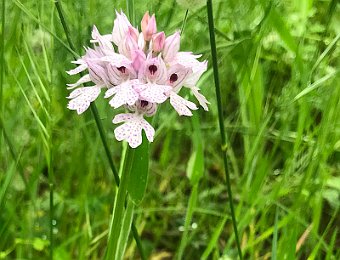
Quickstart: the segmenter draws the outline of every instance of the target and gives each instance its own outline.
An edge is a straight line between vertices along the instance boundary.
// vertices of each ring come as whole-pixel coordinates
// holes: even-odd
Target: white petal
[[[100,59],[102,61],[104,61],[112,63],[112,65],[117,66],[115,67],[127,66],[131,64],[131,61],[123,55],[115,53],[111,53],[110,55],[105,56]]]
[[[114,132],[115,136],[118,141],[126,140],[129,143],[130,147],[135,148],[139,146],[142,142],[142,128],[137,122],[131,121],[133,122],[127,122],[120,126],[115,129]]]
[[[140,123],[141,123],[141,125],[145,132],[147,139],[151,142],[153,142],[154,138],[155,132],[154,128],[144,119],[142,119]]]
[[[165,93],[171,90],[172,89],[170,86],[164,85],[160,85],[154,84],[148,83],[150,84],[146,84],[146,88],[140,92],[140,95],[141,99],[145,100],[152,103],[157,103],[159,104],[164,102],[168,97]]]
[[[198,66],[193,67],[193,73],[189,75],[186,79],[184,83],[185,86],[195,86],[203,73],[207,70],[207,62],[198,62],[200,63],[196,65]]]
[[[207,104],[210,104],[205,97],[206,96],[204,96],[200,93],[199,92],[199,88],[195,87],[192,87],[191,89],[194,95],[199,102],[202,107],[203,107],[205,111],[208,111],[209,110]]]
[[[75,61],[71,61],[71,63],[76,64],[80,64],[78,65],[82,64],[85,64],[84,60],[82,59],[84,58],[81,58]]]
[[[109,103],[112,107],[117,108],[125,104],[132,105],[139,99],[139,96],[137,92],[133,89],[131,81],[127,81],[115,87],[111,88],[109,94],[113,92],[114,93],[115,91],[115,96],[113,97]]]
[[[93,88],[91,87],[80,87],[82,88],[78,88],[74,90],[73,90],[67,98],[72,99],[73,99],[82,94],[87,91],[85,90],[88,88]],[[93,87],[95,87],[94,85]]]
[[[108,89],[105,93],[104,98],[108,98],[115,94],[116,94],[117,90],[115,87],[112,87]]]
[[[71,100],[68,104],[68,108],[71,110],[77,110],[77,113],[80,114],[87,110],[91,102],[92,102],[99,96],[101,89],[98,87],[83,87],[85,88],[80,88],[80,90],[75,92],[76,93],[72,95],[76,97]]]
[[[70,75],[74,75],[79,73],[83,71],[87,68],[87,64],[83,64],[79,65],[77,68],[67,71],[66,72]]]
[[[71,89],[76,87],[84,83],[92,81],[91,80],[91,79],[89,75],[90,74],[87,74],[85,75],[79,79],[76,83],[72,84],[68,84],[66,85],[70,87],[67,89]]]
[[[129,143],[130,147],[135,148],[139,146],[142,142],[142,130],[144,130],[149,141],[152,142],[154,137],[155,131],[151,125],[141,116],[143,115],[129,113],[131,114],[122,114],[116,115],[114,119],[113,118],[113,123],[119,123],[123,122],[125,123],[117,127],[114,131],[115,136],[118,141],[126,140]]]
[[[170,103],[178,113],[179,115],[192,116],[192,114],[191,110],[196,110],[198,109],[196,105],[194,103],[187,100],[181,97],[175,93],[173,92],[171,92],[170,97]]]
[[[112,123],[116,124],[127,121],[133,118],[134,118],[134,114],[128,113],[124,114],[120,114],[116,115],[112,121]]]

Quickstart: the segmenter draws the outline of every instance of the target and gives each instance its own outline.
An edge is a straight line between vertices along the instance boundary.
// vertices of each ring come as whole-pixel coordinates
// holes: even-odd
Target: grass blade
[[[223,158],[227,189],[229,202],[230,211],[231,211],[232,220],[238,252],[240,260],[244,259],[243,258],[239,240],[237,225],[234,208],[233,202],[233,198],[231,188],[230,177],[228,169],[228,166],[226,154],[227,144],[224,123],[224,119],[222,107],[221,93],[219,80],[217,58],[216,45],[215,40],[213,15],[212,2],[211,0],[207,1],[208,25],[209,25],[210,41],[212,57],[214,77],[217,103],[218,109],[218,117],[220,133],[222,145],[221,144],[222,150],[222,156]]]

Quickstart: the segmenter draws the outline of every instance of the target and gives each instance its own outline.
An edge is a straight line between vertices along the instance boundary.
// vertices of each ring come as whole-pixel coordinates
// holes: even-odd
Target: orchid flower
[[[197,83],[201,76],[207,69],[207,62],[198,60],[202,55],[195,55],[190,52],[180,52],[180,40],[181,36],[178,31],[167,37],[163,31],[157,33],[157,27],[155,15],[150,16],[147,11],[141,22],[141,33],[137,28],[133,27],[124,13],[116,11],[116,18],[114,22],[112,33],[104,35],[100,34],[96,26],[93,27],[91,43],[95,46],[91,48],[85,48],[86,52],[84,56],[73,62],[77,67],[68,71],[69,76],[84,73],[76,83],[68,84],[69,89],[73,89],[69,96],[68,108],[80,114],[87,110],[91,103],[99,97],[102,88],[106,89],[104,97],[110,99],[108,103],[114,109],[124,107],[129,112],[116,115],[112,122],[120,125],[114,131],[115,136],[118,141],[126,140],[132,148],[138,147],[142,142],[142,131],[144,131],[149,142],[153,141],[155,132],[154,128],[144,119],[145,115],[149,117],[154,115],[159,105],[169,99],[171,106],[182,116],[192,116],[192,111],[198,109],[195,103],[180,96],[182,87],[188,88],[204,109],[208,111],[208,101],[200,92]],[[81,87],[81,84],[93,82],[92,86]]]

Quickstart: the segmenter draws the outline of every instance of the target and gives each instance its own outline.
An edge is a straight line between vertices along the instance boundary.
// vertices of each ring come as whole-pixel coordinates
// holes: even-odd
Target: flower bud
[[[130,58],[131,56],[131,52],[138,49],[138,45],[137,40],[138,40],[138,36],[131,26],[130,27],[124,39],[118,47],[120,53],[124,54],[126,57]]]
[[[179,50],[180,46],[180,34],[179,32],[175,32],[174,34],[167,37],[165,41],[163,53],[163,57],[165,62],[169,62],[173,60]]]
[[[131,24],[124,13],[123,12],[119,13],[116,10],[116,18],[114,21],[114,25],[112,33],[112,40],[115,44],[115,45],[119,46],[119,45],[124,38],[125,34],[129,31],[129,27],[133,26]]]
[[[165,42],[165,36],[164,32],[160,32],[155,34],[152,36],[152,50],[155,52],[161,52],[164,46]]]
[[[141,22],[141,26],[142,32],[144,36],[145,41],[150,41],[152,37],[152,35],[156,33],[157,31],[156,21],[154,13],[150,18],[149,13],[150,12],[146,12],[143,17],[142,21]]]

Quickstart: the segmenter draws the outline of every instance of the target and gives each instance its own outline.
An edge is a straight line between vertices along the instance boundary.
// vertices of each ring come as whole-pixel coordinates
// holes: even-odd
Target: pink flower
[[[146,12],[143,17],[142,21],[141,22],[141,27],[144,38],[146,41],[150,41],[152,37],[152,35],[156,33],[157,31],[156,21],[154,13],[150,18],[149,12]]]
[[[190,52],[178,52],[175,57],[173,61],[175,64],[179,64],[188,68],[192,68],[192,73],[188,75],[188,76],[183,83],[183,85],[191,90],[193,94],[199,102],[200,104],[204,109],[204,110],[208,111],[208,106],[206,105],[210,104],[204,96],[200,93],[199,92],[199,88],[196,86],[198,81],[202,75],[207,69],[207,61],[201,62],[200,63],[197,59],[202,55],[194,55]]]
[[[204,109],[208,110],[208,101],[199,91],[197,85],[200,78],[207,69],[207,62],[198,60],[201,56],[195,55],[190,52],[179,52],[180,46],[180,33],[178,32],[166,37],[164,32],[157,33],[155,14],[151,16],[146,12],[141,22],[141,32],[136,28],[132,26],[123,12],[116,12],[112,34],[102,36],[95,25],[92,31],[92,40],[93,48],[85,48],[85,55],[72,63],[77,64],[76,68],[67,71],[71,76],[80,73],[85,73],[76,83],[67,84],[69,89],[74,89],[67,98],[69,99],[68,108],[80,114],[87,110],[91,103],[95,101],[99,96],[102,88],[107,88],[104,97],[110,99],[108,103],[114,109],[124,107],[130,112],[116,115],[113,120],[114,124],[122,124],[113,131],[118,141],[126,140],[132,149],[138,147],[142,142],[142,130],[146,133],[147,139],[152,143],[155,131],[151,125],[143,118],[147,116],[153,116],[156,112],[158,106],[169,99],[172,107],[182,116],[192,116],[192,111],[198,109],[196,104],[180,96],[180,92],[183,87],[188,88]],[[79,86],[88,82],[93,82],[92,86]]]

